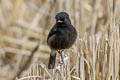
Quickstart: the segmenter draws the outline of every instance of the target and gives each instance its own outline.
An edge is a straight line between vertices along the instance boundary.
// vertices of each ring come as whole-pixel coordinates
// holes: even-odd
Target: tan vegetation
[[[120,80],[120,22],[120,0],[0,0],[0,80],[56,80]],[[48,33],[51,28],[55,23],[55,19],[54,18],[57,12],[61,12],[59,11],[64,11],[69,13],[71,19],[73,24],[76,28],[78,33],[76,44],[70,49],[64,51],[64,64],[62,65],[59,64],[59,55],[57,55],[57,59],[56,66],[54,70],[48,70],[47,67],[50,49],[46,44],[46,40]]]

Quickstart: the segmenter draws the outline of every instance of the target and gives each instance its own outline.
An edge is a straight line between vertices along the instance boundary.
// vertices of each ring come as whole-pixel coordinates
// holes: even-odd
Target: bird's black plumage
[[[56,23],[51,30],[48,35],[47,42],[51,49],[52,50],[61,50],[66,49],[71,47],[75,41],[77,36],[77,34],[76,30],[71,23],[69,16],[66,12],[61,12],[57,14],[55,18],[56,18]],[[53,69],[55,65],[55,61],[56,53],[51,53],[50,56],[50,58],[48,66],[49,69]]]

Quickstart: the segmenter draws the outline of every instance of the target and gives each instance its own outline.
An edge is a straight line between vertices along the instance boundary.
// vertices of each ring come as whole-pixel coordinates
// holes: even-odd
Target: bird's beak
[[[63,21],[62,20],[58,20],[57,23],[63,23]]]

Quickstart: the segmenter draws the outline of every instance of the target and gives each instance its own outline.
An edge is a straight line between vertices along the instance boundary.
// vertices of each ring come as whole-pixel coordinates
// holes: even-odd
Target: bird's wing
[[[47,43],[48,41],[48,39],[57,32],[57,30],[56,26],[54,26],[49,33],[47,39]]]

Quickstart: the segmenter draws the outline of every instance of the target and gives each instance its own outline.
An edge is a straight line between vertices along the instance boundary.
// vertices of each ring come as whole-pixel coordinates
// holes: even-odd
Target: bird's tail
[[[56,57],[56,51],[55,50],[51,50],[49,61],[48,65],[48,69],[53,69],[55,65]]]

